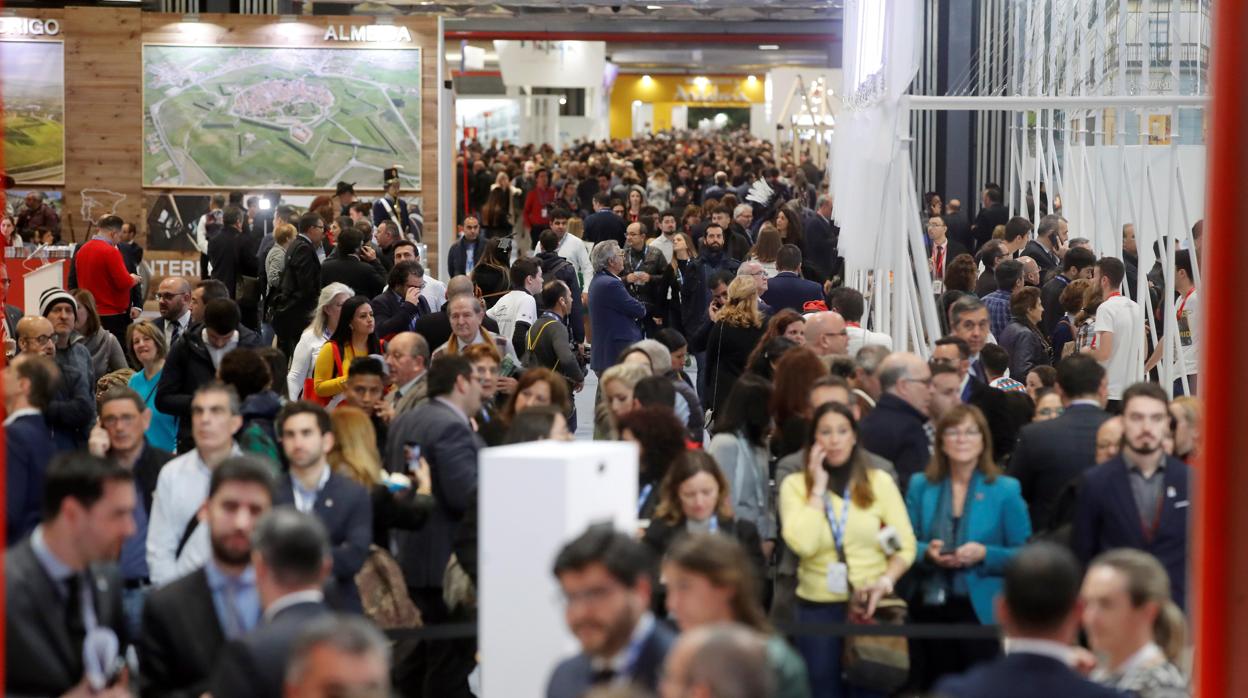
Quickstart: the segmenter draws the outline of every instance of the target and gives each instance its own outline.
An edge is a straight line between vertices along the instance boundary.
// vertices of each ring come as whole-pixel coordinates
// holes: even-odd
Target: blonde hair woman
[[[615,440],[619,438],[618,431],[618,419],[633,409],[634,405],[633,392],[638,382],[653,374],[649,367],[637,363],[615,364],[604,371],[599,381],[601,398],[595,413],[595,439]]]
[[[280,277],[285,265],[286,249],[296,236],[296,228],[287,222],[274,228],[274,245],[268,252],[265,259],[266,280],[270,289],[277,289],[280,285]]]
[[[1081,620],[1099,664],[1090,677],[1099,683],[1140,698],[1174,698],[1190,695],[1186,679],[1177,667],[1185,647],[1185,623],[1183,613],[1172,600],[1169,579],[1165,569],[1157,559],[1145,552],[1133,549],[1117,549],[1105,553],[1092,560],[1084,580],[1081,593],[1084,604]]]
[[[388,548],[391,529],[414,530],[423,527],[434,507],[434,500],[431,494],[431,477],[428,463],[421,457],[419,469],[408,474],[406,484],[403,477],[383,477],[380,456],[376,446],[376,434],[371,417],[362,410],[348,405],[341,405],[330,412],[334,443],[327,459],[333,469],[369,489],[373,510],[373,542],[383,548]]]
[[[313,373],[313,365],[322,347],[336,329],[342,308],[347,299],[354,295],[354,291],[344,284],[336,282],[327,285],[321,290],[312,321],[302,334],[293,354],[287,379],[287,389],[290,400],[298,400],[302,395],[313,400],[314,393],[311,385],[307,384]]]
[[[763,317],[759,309],[758,287],[754,278],[750,276],[738,276],[729,285],[727,303],[718,311],[712,306],[708,312],[713,325],[708,336],[706,357],[707,389],[710,395],[709,407],[717,413],[726,401],[733,385],[746,371],[750,354],[764,334]]]

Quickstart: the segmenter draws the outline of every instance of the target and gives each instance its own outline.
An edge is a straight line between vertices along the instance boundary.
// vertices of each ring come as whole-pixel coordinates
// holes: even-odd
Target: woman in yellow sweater
[[[872,467],[867,454],[859,444],[858,427],[850,409],[837,403],[828,403],[815,412],[805,446],[806,472],[790,474],[781,484],[779,496],[782,538],[799,558],[796,620],[800,623],[844,623],[852,617],[872,616],[880,599],[887,595],[915,559],[915,539],[903,499],[891,475]],[[843,641],[841,637],[805,636],[797,638],[798,648],[808,665],[813,696],[870,696],[876,694],[846,685],[841,676]],[[891,528],[889,549],[885,550],[882,533]]]
[[[329,400],[330,407],[341,401],[352,360],[356,358],[381,354],[381,345],[375,334],[375,322],[373,312],[368,298],[361,295],[350,297],[343,305],[340,314],[340,319],[329,340],[320,349],[314,368],[313,384],[316,395],[323,400]]]

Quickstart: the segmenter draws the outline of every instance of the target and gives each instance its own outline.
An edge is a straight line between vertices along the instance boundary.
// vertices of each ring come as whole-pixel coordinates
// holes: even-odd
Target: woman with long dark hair
[[[891,475],[870,466],[868,455],[859,442],[858,425],[850,408],[838,403],[827,403],[815,411],[804,451],[805,471],[787,476],[780,486],[779,503],[782,538],[798,557],[797,620],[801,623],[840,623],[873,617],[882,602],[889,606],[894,584],[907,572],[915,556],[915,538],[904,502]],[[843,637],[803,636],[796,641],[810,673],[813,696],[851,696],[842,674]],[[897,548],[886,551],[880,542],[881,531],[889,529]],[[873,695],[858,687],[851,695]]]
[[[768,408],[772,395],[772,384],[759,376],[747,374],[735,383],[721,413],[716,417],[713,436],[707,450],[714,457],[730,486],[731,496],[730,501],[738,519],[750,521],[757,528],[762,541],[764,557],[770,557],[776,538],[775,516],[769,481],[769,458],[767,444],[774,425]]]
[[[661,485],[671,463],[686,451],[686,435],[683,427],[670,408],[662,405],[647,405],[633,410],[619,418],[618,427],[621,440],[638,443],[640,461],[639,482],[638,519],[652,519],[661,498]]]
[[[334,407],[342,398],[351,362],[356,358],[381,354],[381,344],[375,333],[375,320],[369,298],[357,294],[343,303],[339,316],[339,321],[329,339],[319,350],[314,370],[313,382],[315,394],[320,398],[330,400],[329,406]]]
[[[811,408],[809,394],[812,384],[830,373],[827,365],[810,349],[802,347],[790,350],[782,357],[776,368],[770,409],[776,425],[776,433],[771,440],[772,455],[779,458],[798,451],[804,446],[810,427]]]
[[[491,308],[505,295],[511,290],[510,279],[510,248],[514,241],[508,237],[499,237],[488,240],[482,254],[482,258],[474,267],[471,273],[471,279],[487,309]]]
[[[802,251],[804,260],[807,251],[802,220],[799,210],[794,206],[787,204],[777,210],[774,223],[780,234],[783,244],[792,244],[796,246]]]

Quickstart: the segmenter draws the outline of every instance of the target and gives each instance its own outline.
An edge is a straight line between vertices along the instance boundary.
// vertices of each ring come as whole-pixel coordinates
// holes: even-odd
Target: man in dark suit
[[[799,248],[791,244],[781,246],[776,258],[777,275],[767,281],[767,291],[762,296],[762,301],[776,311],[787,307],[801,313],[806,302],[823,300],[823,286],[816,282],[801,278],[799,271],[802,265],[802,254]]]
[[[452,335],[452,331],[449,316],[449,299],[461,295],[473,295],[473,285],[468,276],[453,277],[447,285],[447,301],[437,312],[433,312],[420,316],[417,320],[414,327],[415,332],[425,337],[429,346],[436,349],[446,343]],[[499,329],[496,321],[483,313],[481,319],[481,326],[493,333],[497,334]]]
[[[205,523],[212,541],[212,556],[205,566],[151,593],[143,609],[142,632],[137,642],[140,664],[140,694],[145,697],[197,698],[207,690],[212,669],[227,641],[245,635],[260,621],[260,598],[251,564],[251,536],[259,519],[273,507],[273,481],[265,462],[250,456],[229,458],[214,469],[205,506]]]
[[[810,215],[803,218],[804,231],[808,253],[805,263],[817,272],[819,281],[827,281],[840,274],[842,261],[838,255],[839,227],[832,222],[833,202],[831,195],[825,194],[818,197],[816,209]]]
[[[463,235],[450,248],[447,253],[447,263],[450,276],[469,274],[476,265],[482,261],[486,241],[480,234],[481,230],[479,219],[475,216],[471,215],[466,217],[463,223]]]
[[[1020,253],[1035,260],[1039,268],[1042,282],[1047,280],[1061,269],[1061,259],[1059,255],[1061,229],[1065,223],[1064,219],[1055,214],[1050,214],[1041,218],[1037,228],[1037,235],[1035,239],[1029,240]]]
[[[1051,530],[1064,522],[1052,521],[1054,507],[1063,491],[1073,480],[1096,465],[1096,434],[1102,423],[1111,416],[1103,410],[1107,396],[1106,372],[1100,364],[1087,355],[1075,355],[1062,360],[1057,367],[1057,387],[1065,405],[1065,411],[1057,418],[1025,426],[1020,433],[1010,461],[1009,474],[1020,481],[1023,498],[1027,501],[1034,531]]]
[[[23,310],[7,303],[7,295],[11,282],[6,265],[0,264],[0,303],[3,303],[5,316],[4,338],[16,341],[17,335],[17,324],[24,316]]]
[[[278,347],[287,356],[292,356],[301,334],[308,324],[315,310],[321,288],[321,263],[317,251],[324,236],[324,223],[316,213],[306,213],[299,219],[299,233],[287,249],[286,263],[281,276],[279,293],[272,303],[274,309],[272,322],[278,341]]]
[[[481,388],[468,361],[460,355],[440,356],[432,362],[426,380],[429,401],[397,418],[391,425],[384,458],[387,469],[392,472],[407,472],[414,447],[430,465],[436,506],[428,522],[422,529],[402,536],[398,558],[413,599],[428,622],[438,622],[447,615],[441,596],[442,579],[456,531],[469,504],[475,500],[477,484],[477,453],[484,445],[467,418],[481,409]]]
[[[192,286],[185,277],[169,276],[161,281],[155,294],[158,301],[159,315],[153,322],[163,332],[166,342],[166,347],[170,348],[192,324],[190,305],[193,292]]]
[[[1078,490],[1072,539],[1074,552],[1085,565],[1097,555],[1109,549],[1124,547],[1136,548],[1152,554],[1166,569],[1170,577],[1173,601],[1185,608],[1188,549],[1188,519],[1192,514],[1189,496],[1189,468],[1184,462],[1166,454],[1161,443],[1170,430],[1169,400],[1164,390],[1155,383],[1135,383],[1123,392],[1123,446],[1118,456],[1087,471]]]
[[[122,649],[127,642],[121,603],[122,584],[114,563],[126,538],[133,533],[135,496],[132,474],[121,467],[83,452],[63,453],[49,465],[45,485],[42,522],[31,535],[5,552],[5,693],[9,696],[60,696],[76,688],[84,694],[114,698],[129,696],[128,680],[124,673],[114,687],[99,693],[90,693],[84,678],[83,646],[92,617],[96,625],[91,635],[114,634]]]
[[[1009,211],[1003,204],[1003,193],[1001,189],[993,184],[983,190],[982,199],[982,206],[976,217],[972,230],[974,239],[975,247],[979,248],[992,238],[993,231],[997,225],[1005,225],[1009,219]]]
[[[321,285],[327,285],[334,282],[343,283],[354,290],[356,294],[371,298],[381,293],[386,284],[386,272],[373,249],[364,243],[363,233],[352,226],[338,233],[337,246],[334,254],[326,259],[321,268]]]
[[[1082,678],[1072,668],[1072,646],[1077,637],[1080,621],[1079,593],[1082,576],[1079,564],[1067,549],[1051,543],[1037,543],[1025,547],[1005,565],[1003,594],[996,598],[996,616],[1006,635],[1006,654],[993,662],[980,665],[964,674],[946,677],[937,683],[933,694],[942,698],[1053,698],[1120,698],[1120,693]]]
[[[1051,336],[1065,314],[1061,301],[1062,294],[1071,282],[1080,278],[1091,278],[1097,257],[1091,250],[1084,248],[1070,248],[1062,259],[1060,272],[1050,278],[1041,288],[1043,313],[1039,327],[1046,337]],[[1056,351],[1060,352],[1060,347],[1056,347]]]
[[[314,516],[286,507],[276,509],[260,521],[255,534],[252,558],[256,582],[264,612],[260,625],[242,638],[229,642],[218,657],[209,684],[210,695],[236,698],[269,698],[282,695],[286,666],[296,640],[307,626],[331,614],[321,590],[332,566],[328,535],[320,521]]]
[[[604,192],[599,192],[593,196],[594,213],[587,217],[584,222],[584,234],[583,239],[595,244],[607,240],[615,240],[622,248],[626,242],[626,225],[623,219],[611,210],[611,194]]]
[[[883,393],[876,405],[860,423],[861,443],[869,451],[893,463],[903,486],[915,473],[923,471],[930,459],[931,445],[925,426],[931,397],[931,375],[929,366],[917,355],[901,352],[888,355],[880,365],[879,378]]]
[[[189,449],[191,442],[191,401],[196,390],[201,386],[215,381],[220,362],[226,352],[239,347],[260,348],[260,336],[241,324],[241,315],[236,303],[228,299],[214,299],[205,306],[203,327],[187,333],[170,349],[158,386],[156,397],[156,409],[179,419],[178,435],[179,453]]]
[[[944,218],[945,223],[948,229],[948,237],[952,240],[958,242],[965,250],[972,250],[976,249],[975,241],[972,233],[971,224],[965,212],[961,210],[961,200],[952,197],[947,203]]]
[[[4,369],[5,404],[7,417],[4,428],[6,440],[6,546],[12,545],[30,533],[40,522],[45,475],[48,463],[56,451],[51,430],[41,412],[50,401],[60,374],[52,360],[38,354],[20,354]]]
[[[589,288],[590,304],[589,309],[590,321],[594,340],[591,346],[591,368],[600,375],[616,362],[624,348],[644,338],[640,322],[647,314],[645,305],[629,294],[620,276],[624,268],[623,255],[619,247],[608,240],[595,246],[590,256],[595,272]]]
[[[372,298],[371,305],[376,319],[375,332],[378,337],[386,340],[399,333],[413,330],[418,320],[431,312],[428,302],[422,295],[425,283],[423,266],[417,261],[397,263],[390,271],[386,290]]]
[[[933,279],[943,282],[944,274],[952,260],[961,254],[967,253],[967,249],[959,243],[948,236],[948,228],[942,217],[932,216],[925,222],[929,240],[929,260]]]
[[[675,633],[650,612],[652,585],[651,573],[652,561],[646,547],[629,536],[613,530],[609,523],[592,527],[564,547],[556,557],[554,571],[567,604],[566,616],[570,629],[581,645],[582,653],[561,662],[552,673],[547,689],[547,698],[577,698],[593,687],[624,681],[652,693],[656,692],[663,663],[675,640]]]
[[[240,275],[240,261],[242,245],[242,230],[245,218],[245,211],[234,206],[225,211],[223,229],[216,235],[208,243],[208,257],[211,268],[210,277],[224,283],[231,298],[236,298],[238,279]]]
[[[334,436],[328,412],[318,404],[306,401],[287,403],[278,416],[277,429],[290,471],[278,480],[274,504],[293,506],[301,512],[316,516],[328,531],[332,547],[333,583],[327,587],[329,606],[342,611],[363,612],[354,579],[365,561],[372,539],[372,506],[369,492],[361,485],[331,470],[326,458],[334,444]]]

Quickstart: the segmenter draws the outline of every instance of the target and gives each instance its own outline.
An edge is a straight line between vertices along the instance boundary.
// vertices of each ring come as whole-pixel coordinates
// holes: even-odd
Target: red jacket
[[[79,287],[90,291],[94,296],[98,312],[102,316],[128,313],[130,305],[130,290],[135,282],[127,270],[121,253],[115,246],[96,237],[84,244],[77,254],[75,266]]]
[[[531,228],[549,225],[549,215],[553,212],[552,207],[557,197],[557,192],[552,186],[545,189],[536,188],[530,191],[525,201],[523,213],[525,223]]]

